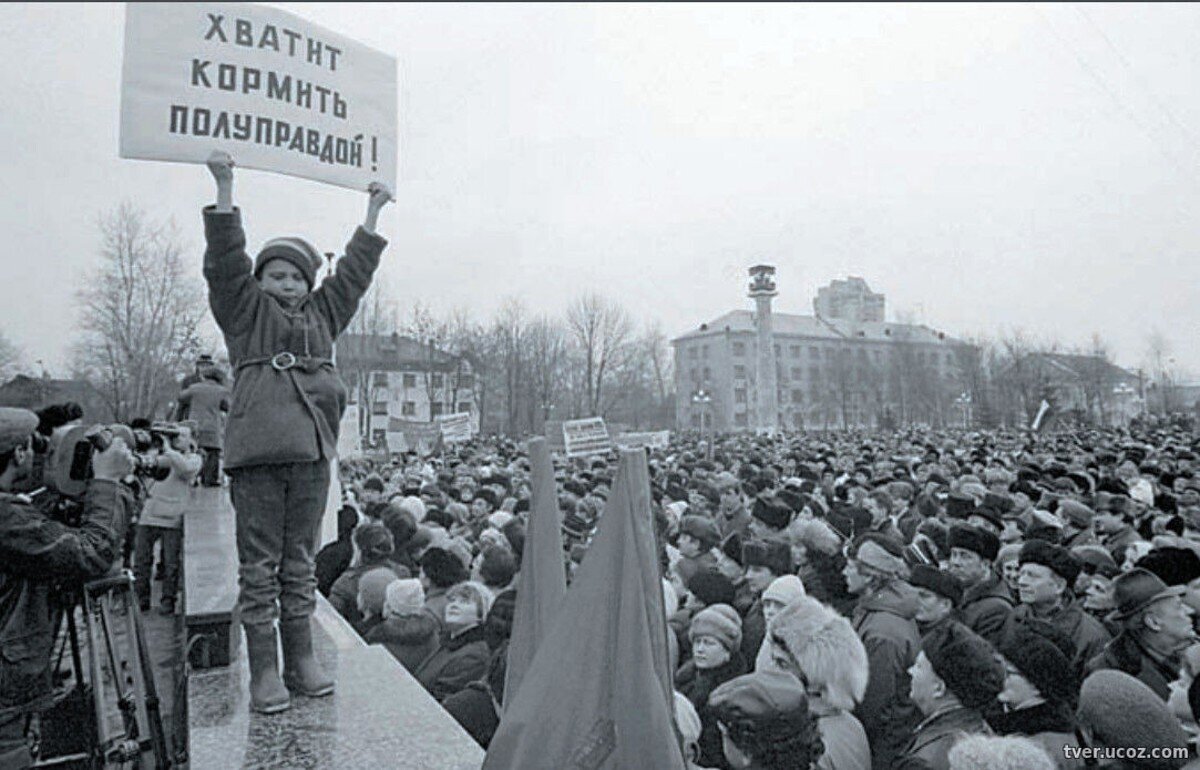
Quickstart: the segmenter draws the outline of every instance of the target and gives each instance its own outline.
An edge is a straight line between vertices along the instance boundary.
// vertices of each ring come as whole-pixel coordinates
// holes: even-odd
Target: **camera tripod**
[[[93,721],[85,750],[37,760],[34,768],[85,767],[91,770],[116,770],[120,768],[167,770],[173,767],[166,743],[151,661],[145,638],[132,574],[126,569],[119,574],[86,583],[81,592],[64,610],[67,638],[60,653],[60,659],[69,643],[77,687],[90,696]],[[82,607],[87,641],[87,678],[86,682],[75,615],[78,607]]]

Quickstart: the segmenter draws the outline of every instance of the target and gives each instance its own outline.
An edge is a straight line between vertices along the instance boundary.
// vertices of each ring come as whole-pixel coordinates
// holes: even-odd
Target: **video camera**
[[[151,451],[163,449],[169,440],[183,433],[183,426],[173,423],[153,423],[149,429],[135,429],[119,424],[111,425],[77,426],[69,430],[63,437],[51,459],[47,474],[48,481],[59,493],[67,497],[76,498],[81,497],[92,475],[92,459],[95,453],[107,450],[114,440],[121,439],[133,453],[135,475],[154,476],[159,472],[157,459]]]

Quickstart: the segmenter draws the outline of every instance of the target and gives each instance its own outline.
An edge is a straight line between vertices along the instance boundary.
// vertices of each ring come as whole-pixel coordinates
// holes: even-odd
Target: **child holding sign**
[[[236,536],[239,561],[239,612],[246,636],[251,675],[251,708],[264,714],[288,709],[290,692],[316,697],[331,694],[335,686],[314,658],[310,621],[315,605],[314,558],[330,480],[330,467],[348,394],[331,360],[334,341],[350,322],[380,260],[387,241],[374,232],[379,212],[392,196],[384,184],[372,183],[365,223],[355,231],[335,272],[313,290],[322,254],[302,238],[286,237],[268,240],[253,261],[247,256],[240,211],[232,206],[233,159],[218,150],[206,162],[218,186],[217,204],[204,210],[206,249],[203,269],[214,317],[224,336],[235,378],[225,441],[231,499],[236,513]],[[283,677],[278,667],[276,619],[283,648]]]

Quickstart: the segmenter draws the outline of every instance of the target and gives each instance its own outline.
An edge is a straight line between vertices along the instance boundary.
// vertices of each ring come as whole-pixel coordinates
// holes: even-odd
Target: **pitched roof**
[[[1138,379],[1137,375],[1098,356],[1086,354],[1046,353],[1035,353],[1034,355],[1045,364],[1050,371],[1067,377],[1083,379],[1101,376],[1114,382],[1136,383]]]
[[[839,339],[862,339],[878,341],[908,341],[934,344],[958,342],[952,338],[923,325],[918,325],[878,322],[852,322],[809,315],[782,313],[771,313],[773,334],[790,335],[834,340]],[[754,333],[754,313],[749,310],[733,310],[676,338],[672,342],[725,333],[726,329],[734,333]]]
[[[398,334],[383,335],[343,334],[337,341],[337,358],[339,367],[360,368],[376,371],[398,371],[404,369],[448,369],[454,367],[458,361],[457,357],[423,344],[416,339]]]

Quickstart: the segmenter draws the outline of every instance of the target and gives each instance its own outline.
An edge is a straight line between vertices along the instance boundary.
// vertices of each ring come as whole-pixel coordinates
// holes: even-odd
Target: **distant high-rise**
[[[829,285],[819,288],[813,304],[815,314],[825,319],[846,321],[853,323],[883,323],[885,315],[885,298],[883,294],[872,292],[863,278],[851,276],[844,280],[833,280]]]

